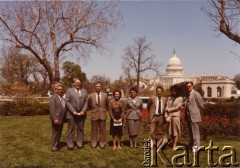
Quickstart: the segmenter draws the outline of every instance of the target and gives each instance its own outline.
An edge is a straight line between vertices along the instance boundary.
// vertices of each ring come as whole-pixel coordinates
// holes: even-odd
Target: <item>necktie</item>
[[[99,108],[100,106],[100,93],[97,93],[98,98],[97,96],[98,101],[97,104]]]
[[[63,108],[65,108],[65,103],[62,97],[60,97],[61,105],[62,103]]]
[[[79,97],[81,97],[81,93],[79,89],[77,89],[77,93]]]
[[[158,113],[160,116],[161,112],[161,97],[159,95],[158,100],[158,105],[159,103],[158,109]]]

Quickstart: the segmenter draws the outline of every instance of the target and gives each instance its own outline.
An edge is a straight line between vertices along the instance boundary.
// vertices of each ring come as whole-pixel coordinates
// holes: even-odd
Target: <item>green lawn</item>
[[[113,167],[143,167],[144,150],[142,148],[143,145],[141,141],[148,137],[148,133],[146,130],[139,138],[139,143],[140,147],[137,149],[130,149],[128,146],[128,136],[124,134],[123,141],[123,148],[120,150],[113,150],[111,144],[111,136],[108,135],[108,146],[104,149],[92,149],[90,146],[90,117],[87,118],[85,126],[85,143],[84,148],[80,149],[68,150],[66,146],[67,124],[65,124],[61,140],[61,149],[56,152],[50,152],[50,143],[51,127],[49,119],[49,116],[31,116],[19,117],[13,116],[15,117],[0,117],[0,167],[5,168],[16,167],[14,168],[23,167],[41,167],[45,168],[50,167],[57,167],[61,168],[70,167]],[[213,161],[219,164],[219,157],[230,152],[230,150],[222,151],[223,146],[232,146],[236,151],[236,161],[240,162],[240,157],[238,156],[240,152],[240,137],[233,137],[212,135],[203,137],[201,141],[202,145],[206,147],[209,146],[210,140],[213,140],[214,146],[218,146],[218,151],[213,151]],[[207,151],[205,151],[200,153],[199,164],[202,167],[208,167],[207,159],[208,159]],[[172,151],[170,146],[167,146],[164,152],[168,158],[184,152],[182,150],[178,151]],[[182,136],[178,143],[188,144],[188,139],[186,136]],[[163,163],[158,157],[157,162],[159,167],[163,167]],[[193,156],[191,151],[190,154],[190,161],[193,162]],[[230,157],[225,159],[225,163],[230,162]],[[178,162],[178,163],[182,162],[182,157]],[[109,134],[109,126],[108,128],[108,132]]]

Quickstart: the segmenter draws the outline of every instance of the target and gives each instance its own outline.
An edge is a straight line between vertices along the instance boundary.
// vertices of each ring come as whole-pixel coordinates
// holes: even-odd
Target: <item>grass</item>
[[[0,167],[5,168],[12,168],[10,167],[18,168],[22,167],[35,168],[46,168],[51,167],[62,168],[69,167],[73,168],[84,167],[109,167],[113,168],[122,167],[143,167],[142,163],[144,155],[144,151],[142,148],[143,144],[141,142],[143,139],[148,138],[148,133],[146,130],[139,138],[139,143],[140,147],[137,149],[130,149],[127,135],[123,135],[123,148],[120,150],[112,150],[111,137],[108,133],[108,146],[104,149],[92,149],[90,146],[90,117],[87,118],[85,125],[85,143],[83,148],[81,149],[68,150],[66,146],[67,124],[64,125],[61,141],[61,147],[59,151],[55,152],[50,152],[50,143],[51,127],[49,119],[49,116],[12,116],[10,117],[0,117]],[[225,136],[212,135],[202,137],[201,142],[203,146],[208,147],[211,139],[215,145],[219,147],[218,151],[214,151],[213,160],[220,166],[218,159],[221,155],[229,153],[229,151],[222,151],[223,147],[229,145],[234,147],[236,151],[236,161],[240,162],[239,154],[240,152],[240,138],[232,136],[231,137]],[[200,167],[209,167],[207,160],[207,151],[200,153]],[[169,158],[175,155],[183,152],[181,151],[172,152],[170,145],[164,151]],[[188,136],[182,136],[178,143],[188,144]],[[162,168],[163,162],[158,158],[158,166]],[[192,161],[193,155],[190,151],[190,161]],[[230,158],[226,158],[225,162],[230,162]],[[107,131],[109,134],[109,118],[108,123]],[[180,163],[181,159],[177,162]]]

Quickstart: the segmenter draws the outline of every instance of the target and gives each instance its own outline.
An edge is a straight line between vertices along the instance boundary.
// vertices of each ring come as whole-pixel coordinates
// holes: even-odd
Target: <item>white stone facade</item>
[[[180,60],[177,56],[175,50],[174,51],[172,56],[169,60],[166,71],[166,75],[162,75],[160,76],[155,80],[150,80],[150,83],[154,83],[151,89],[154,89],[157,85],[161,85],[166,89],[175,84],[180,83],[186,81],[191,81],[195,84],[200,83],[202,88],[204,92],[204,97],[207,98],[227,98],[234,97],[236,98],[240,96],[240,90],[237,90],[235,82],[227,77],[222,75],[212,75],[192,76],[184,76],[183,72],[183,68]]]
[[[237,90],[236,85],[236,83],[228,78],[229,77],[218,75],[207,75],[205,76],[200,76],[199,78],[201,85],[202,88],[205,94],[204,93],[204,97],[209,98],[229,98],[234,97],[236,98],[240,96],[239,94],[239,90]]]

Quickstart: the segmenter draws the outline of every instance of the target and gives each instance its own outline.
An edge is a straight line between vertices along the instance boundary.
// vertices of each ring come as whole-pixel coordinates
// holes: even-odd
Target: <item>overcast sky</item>
[[[221,75],[225,75],[233,78],[236,74],[240,73],[240,61],[235,58],[231,51],[240,55],[240,46],[235,43],[224,35],[212,30],[211,28],[214,24],[210,20],[201,10],[202,5],[207,5],[207,1],[203,0],[187,1],[173,1],[124,1],[120,3],[119,8],[123,16],[123,24],[118,30],[112,33],[116,39],[108,46],[112,52],[111,54],[103,54],[95,53],[91,55],[91,59],[86,64],[80,63],[83,71],[87,74],[87,78],[90,79],[94,75],[105,75],[111,78],[111,81],[117,80],[122,73],[121,66],[123,51],[126,47],[133,44],[133,39],[136,38],[145,36],[148,43],[152,43],[151,47],[156,58],[162,65],[161,68],[161,74],[165,74],[167,64],[175,49],[178,57],[181,61],[184,69],[184,75],[192,75],[196,76],[214,74]]]

